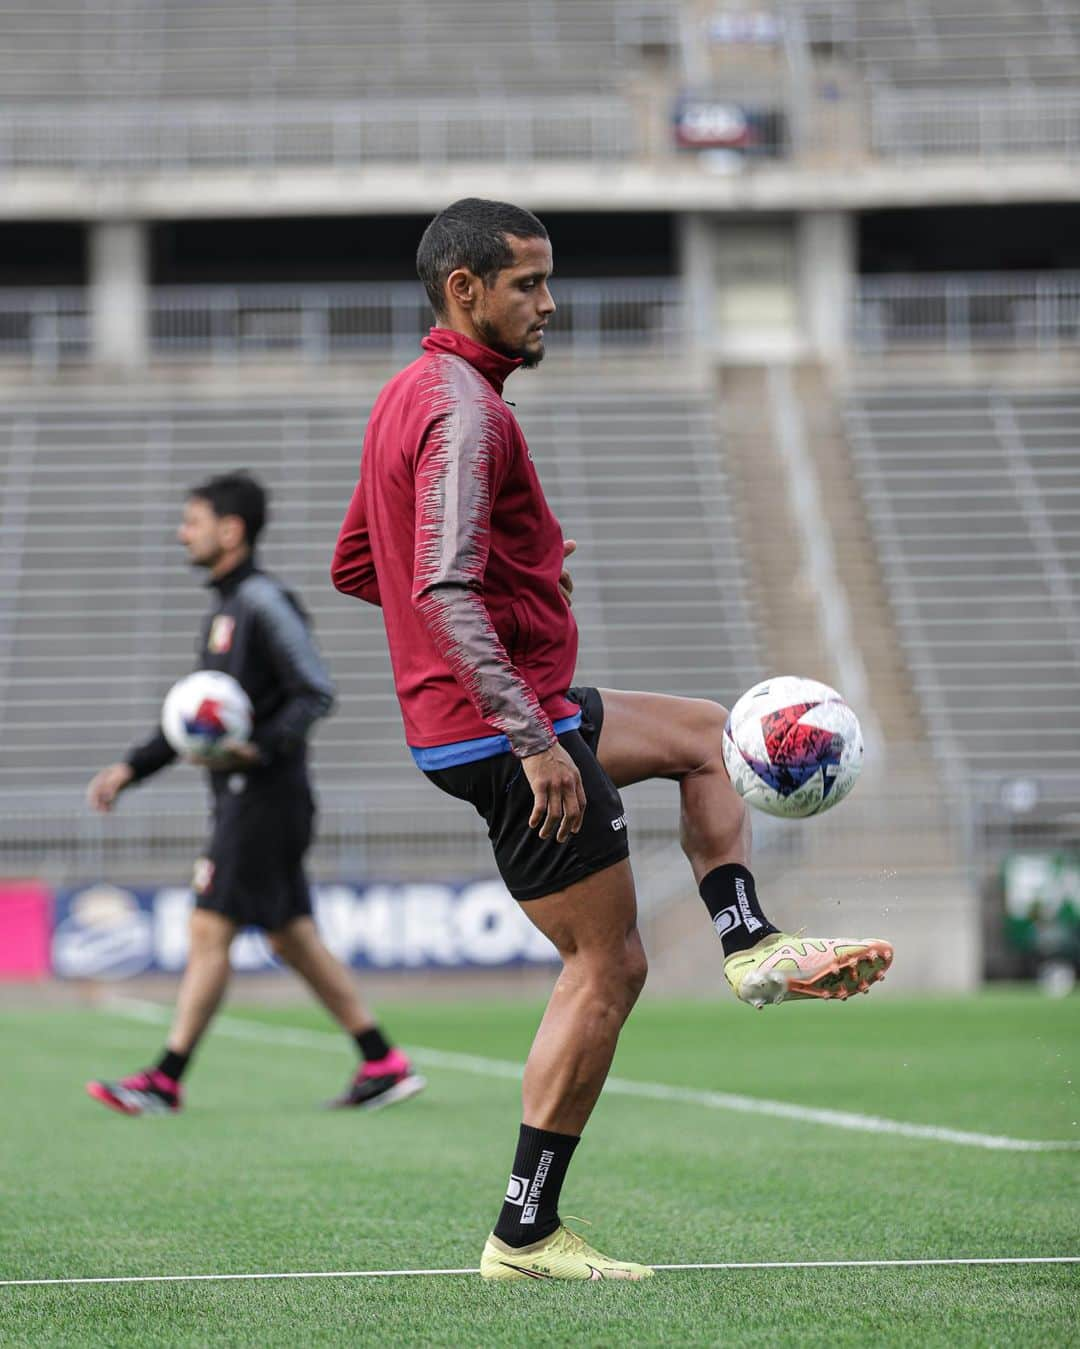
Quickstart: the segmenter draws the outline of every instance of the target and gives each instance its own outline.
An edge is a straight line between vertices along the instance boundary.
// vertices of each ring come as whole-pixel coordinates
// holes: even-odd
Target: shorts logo
[[[618,832],[627,829],[628,819],[627,814],[624,814],[610,822],[612,830]]]
[[[511,1174],[509,1179],[507,1192],[505,1196],[505,1202],[516,1205],[523,1205],[529,1183],[527,1178]]]
[[[207,894],[211,888],[215,869],[213,861],[205,857],[200,857],[195,861],[192,880],[192,887],[196,894],[201,895]]]
[[[225,614],[219,614],[213,619],[210,629],[207,645],[208,652],[215,654],[222,654],[227,652],[231,649],[235,626],[235,620],[232,616]]]

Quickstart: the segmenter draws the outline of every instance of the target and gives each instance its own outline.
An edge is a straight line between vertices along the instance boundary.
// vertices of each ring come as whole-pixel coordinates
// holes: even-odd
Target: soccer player
[[[303,860],[312,840],[315,809],[307,765],[306,739],[312,725],[331,710],[334,695],[330,679],[311,635],[307,615],[295,594],[256,565],[255,548],[267,516],[267,493],[255,479],[241,472],[214,477],[189,492],[177,536],[193,565],[208,572],[212,599],[199,642],[199,667],[224,671],[237,678],[252,702],[254,714],[251,742],[228,744],[222,753],[196,761],[207,769],[213,802],[213,829],[207,853],[195,866],[196,901],[190,924],[190,952],[165,1050],[153,1066],[117,1081],[90,1081],[86,1091],[105,1105],[131,1116],[179,1111],[182,1103],[181,1079],[224,994],[229,977],[229,950],[237,931],[250,924],[266,930],[272,950],[301,976],[358,1047],[363,1061],[343,1094],[330,1104],[362,1108],[380,1107],[413,1095],[425,1085],[402,1052],[388,1042],[359,999],[347,971],[322,943],[314,924]],[[88,801],[97,811],[110,811],[120,793],[169,765],[178,757],[159,730],[120,762],[101,769],[88,786]]]
[[[737,996],[756,1006],[798,997],[844,997],[882,975],[892,951],[882,940],[795,939],[771,926],[755,894],[747,810],[729,783],[721,758],[726,709],[706,700],[572,686],[578,642],[564,561],[572,548],[548,508],[525,439],[501,391],[510,373],[539,364],[554,303],[549,288],[553,255],[545,226],[529,212],[504,203],[465,198],[434,217],[421,239],[416,264],[437,318],[418,359],[388,383],[374,406],[364,440],[360,477],[341,530],[331,568],[337,589],[381,606],[408,744],[418,765],[438,788],[472,805],[487,823],[498,868],[510,892],[559,951],[564,964],[524,1067],[523,1120],[503,1206],[481,1257],[481,1274],[490,1279],[640,1279],[653,1273],[648,1267],[603,1256],[559,1222],[558,1202],[567,1167],[604,1083],[620,1031],[646,979],[646,959],[638,929],[621,787],[650,778],[669,778],[680,785],[682,845],[723,946],[725,975]]]

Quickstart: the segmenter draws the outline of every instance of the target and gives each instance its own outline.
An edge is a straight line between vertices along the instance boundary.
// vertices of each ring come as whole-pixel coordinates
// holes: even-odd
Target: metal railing
[[[183,286],[154,288],[149,297],[150,354],[156,359],[206,358],[218,361],[271,354],[288,355],[310,361],[411,351],[432,323],[430,307],[418,282],[317,285]],[[667,350],[680,346],[686,331],[682,286],[675,278],[612,279],[595,282],[566,279],[553,287],[558,308],[550,326],[561,348],[576,352],[622,349]],[[0,290],[0,356],[17,357],[45,369],[90,358],[90,292],[77,289],[40,291]]]
[[[89,296],[85,288],[67,287],[43,290],[16,288],[0,289],[0,357],[11,356],[30,360],[37,366],[52,368],[64,362],[85,360],[90,352]]]
[[[279,168],[318,164],[339,167],[392,162],[520,162],[555,160],[622,160],[638,152],[641,137],[633,108],[617,96],[584,96],[562,99],[378,99],[324,103],[305,100],[166,103],[78,104],[45,107],[9,105],[0,113],[0,173],[28,169],[181,172],[245,166]]]
[[[926,158],[945,156],[988,157],[1014,155],[1056,157],[1080,154],[1080,88],[1044,88],[996,86],[971,90],[901,89],[883,85],[872,90],[870,140],[872,152],[883,157]]]
[[[863,276],[856,291],[852,327],[854,343],[869,352],[934,344],[957,352],[979,347],[1055,349],[1080,343],[1080,271],[1050,273],[988,273]]]

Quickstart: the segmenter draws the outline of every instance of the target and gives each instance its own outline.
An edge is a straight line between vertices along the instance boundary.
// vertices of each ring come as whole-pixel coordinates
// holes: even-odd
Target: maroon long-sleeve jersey
[[[335,548],[331,574],[336,589],[381,606],[408,744],[415,748],[439,746],[503,734],[519,757],[541,752],[556,739],[552,723],[580,710],[564,696],[572,682],[577,652],[577,626],[558,585],[564,559],[562,530],[547,504],[521,429],[501,395],[505,378],[521,364],[451,330],[435,327],[421,343],[424,354],[385,385],[374,406],[364,438],[360,476]]]

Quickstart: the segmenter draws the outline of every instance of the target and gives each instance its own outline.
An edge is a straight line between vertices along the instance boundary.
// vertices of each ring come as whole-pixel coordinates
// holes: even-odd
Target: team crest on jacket
[[[210,653],[221,654],[228,652],[231,648],[235,629],[235,620],[232,616],[225,614],[217,614],[213,620],[210,629],[207,648]]]

